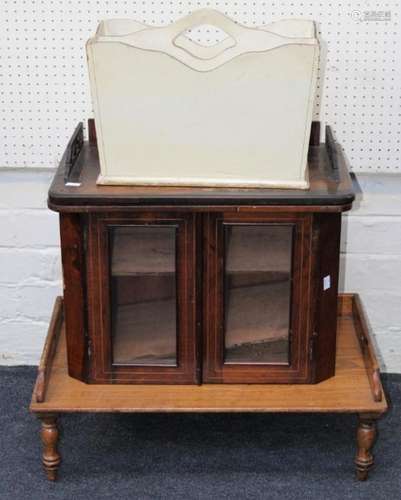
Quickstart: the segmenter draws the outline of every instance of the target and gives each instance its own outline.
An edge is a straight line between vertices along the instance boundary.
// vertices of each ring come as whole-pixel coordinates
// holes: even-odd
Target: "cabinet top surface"
[[[328,206],[337,207],[337,211],[349,209],[354,197],[352,183],[342,149],[334,142],[326,139],[326,143],[309,146],[308,167],[310,186],[308,190],[292,189],[177,187],[112,186],[97,185],[96,181],[99,174],[99,158],[95,140],[82,142],[75,144],[72,137],[50,188],[48,202],[51,209],[58,211],[82,211],[95,210],[101,207],[158,206],[182,207],[233,206],[281,206],[285,205],[302,206]]]

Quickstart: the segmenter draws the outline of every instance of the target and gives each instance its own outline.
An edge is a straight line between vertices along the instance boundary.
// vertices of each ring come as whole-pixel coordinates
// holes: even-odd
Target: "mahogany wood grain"
[[[313,121],[311,127],[310,140],[309,145],[312,146],[318,146],[320,142],[320,122],[318,121]]]
[[[233,199],[231,202],[225,205],[221,204],[209,205],[192,205],[188,206],[156,204],[152,205],[144,204],[143,206],[137,205],[111,205],[107,206],[103,205],[95,206],[70,206],[65,209],[57,209],[48,201],[48,205],[50,209],[61,213],[84,213],[88,212],[101,213],[120,213],[123,207],[125,213],[135,215],[135,213],[143,211],[144,207],[148,212],[160,212],[164,210],[173,210],[179,213],[210,213],[221,212],[222,208],[230,210],[236,210],[240,212],[243,210],[249,210],[250,203],[243,205],[235,204]],[[256,213],[262,213],[266,212],[266,207],[274,212],[295,213],[340,213],[352,209],[352,202],[341,205],[286,205],[271,205],[267,204],[261,205],[252,204],[252,210]]]
[[[215,336],[214,365],[221,364],[222,354],[223,290],[207,279],[209,267],[221,283],[222,269],[211,269],[222,258],[218,253],[222,247],[217,238],[213,244],[207,244],[212,232],[205,221],[218,220],[222,213],[235,220],[253,220],[303,221],[301,231],[295,230],[296,264],[291,279],[293,284],[290,345],[290,366],[269,366],[268,375],[265,366],[252,367],[251,373],[259,372],[259,379],[252,375],[244,380],[256,382],[315,382],[333,374],[335,340],[336,294],[340,213],[349,208],[354,196],[344,157],[328,129],[326,145],[319,145],[320,123],[313,123],[309,159],[310,190],[186,188],[174,188],[119,186],[100,186],[96,184],[99,165],[94,122],[89,122],[89,143],[82,142],[82,126],[78,128],[67,148],[64,158],[75,158],[69,166],[62,162],[49,192],[49,206],[61,212],[60,221],[65,293],[67,340],[70,376],[96,383],[158,383],[162,377],[165,383],[188,383],[190,370],[192,382],[201,383],[201,364],[206,374],[209,359],[203,348],[211,334]],[[177,367],[163,367],[163,376],[147,368],[119,366],[112,362],[111,298],[126,293],[132,305],[141,296],[151,300],[166,300],[169,284],[166,280],[171,274],[171,251],[163,243],[163,238],[148,244],[145,234],[131,243],[121,233],[113,247],[118,249],[113,258],[113,275],[127,280],[111,278],[109,262],[111,257],[107,221],[142,221],[147,224],[166,219],[179,221],[178,255],[178,329],[185,332],[178,335],[178,351],[180,358]],[[225,270],[234,287],[264,279],[288,279],[280,261],[271,254],[271,267],[261,269],[253,249],[268,245],[272,252],[274,244],[262,235],[246,249],[240,248],[239,255],[230,256],[230,267]],[[139,279],[128,283],[129,277],[142,275],[145,271],[159,278],[158,296]],[[330,273],[333,285],[324,295],[319,288],[323,273]],[[66,168],[79,174],[79,183],[64,183]],[[148,322],[147,336],[157,334],[158,321],[164,321],[166,316]],[[234,368],[227,366],[227,377],[216,376],[215,381],[228,381]],[[236,262],[242,259],[248,260],[249,267],[239,269]],[[120,351],[124,351],[131,334],[125,336]],[[211,308],[211,293],[214,289],[217,293]],[[178,375],[185,365],[186,377]],[[147,315],[142,306],[140,319]],[[230,382],[235,383],[241,380],[239,375]],[[243,376],[248,369],[242,365]],[[171,350],[171,342],[164,351]],[[150,255],[159,257],[156,262]]]
[[[310,381],[309,337],[311,332],[309,326],[309,303],[311,299],[310,279],[311,269],[311,243],[312,215],[276,214],[269,212],[261,214],[224,211],[220,214],[210,214],[207,218],[205,237],[205,251],[204,266],[205,270],[204,303],[204,325],[203,382],[211,383],[305,383]],[[228,224],[266,224],[289,225],[293,227],[293,243],[291,308],[290,315],[290,364],[238,364],[224,363],[225,306],[224,299],[224,227]]]
[[[63,268],[65,317],[67,332],[68,359],[70,376],[86,381],[87,375],[88,350],[87,335],[86,269],[85,240],[86,223],[84,215],[76,214],[60,213],[60,220],[61,250]]]
[[[338,170],[339,166],[340,159],[341,153],[336,143],[332,130],[330,126],[326,126],[326,139],[325,143],[327,152],[334,170]]]
[[[353,315],[338,316],[336,372],[335,376],[317,384],[292,385],[288,384],[235,384],[221,385],[217,384],[191,385],[89,385],[68,376],[66,357],[65,326],[60,337],[50,373],[45,401],[39,404],[34,394],[30,408],[32,412],[43,414],[47,413],[92,412],[298,412],[359,413],[378,417],[386,411],[388,407],[384,393],[381,401],[375,401],[358,339]]]
[[[99,174],[99,163],[97,147],[93,141],[93,129],[91,133],[91,142],[85,142],[79,156],[80,168],[79,185],[72,186],[64,184],[65,164],[60,165],[49,192],[48,206],[54,210],[64,212],[112,211],[119,210],[123,206],[129,211],[145,205],[157,210],[175,207],[182,209],[190,207],[192,211],[213,211],[221,210],[221,205],[232,207],[245,206],[260,207],[271,206],[278,210],[284,205],[292,205],[291,211],[326,211],[340,212],[349,209],[354,198],[352,184],[342,152],[337,148],[337,168],[333,168],[330,153],[332,146],[323,144],[310,146],[308,159],[310,190],[256,188],[252,189],[171,187],[105,186],[97,185],[96,180]],[[284,211],[290,210],[285,206]]]
[[[313,222],[314,242],[314,260],[313,267],[316,273],[313,279],[314,287],[314,304],[313,347],[313,380],[318,382],[334,375],[335,371],[335,358],[333,354],[336,350],[336,327],[338,288],[339,258],[341,227],[341,214],[315,214]],[[327,288],[325,289],[325,279]]]
[[[79,123],[76,128],[73,134],[68,143],[60,163],[63,167],[64,173],[64,179],[66,183],[70,182],[74,182],[78,181],[81,172],[79,168],[77,168],[79,161],[79,156],[82,151],[84,143],[83,124]]]
[[[194,284],[187,287],[181,278],[179,290],[191,290],[197,301],[191,304],[191,326],[183,318],[187,313],[189,301],[179,296],[178,314],[180,323],[191,329],[195,349],[189,351],[179,345],[179,353],[190,352],[191,361],[180,358],[181,367],[187,363],[194,382],[201,383],[200,369],[201,341],[205,347],[203,359],[205,382],[256,382],[292,383],[317,382],[334,374],[336,298],[337,292],[340,227],[340,214],[276,213],[270,211],[256,212],[250,208],[246,210],[230,210],[202,215],[189,212],[120,212],[89,214],[90,225],[85,215],[61,214],[61,226],[63,265],[64,269],[68,355],[71,376],[96,383],[115,382],[134,383],[157,383],[162,375],[152,369],[112,367],[112,338],[110,326],[110,254],[107,227],[124,226],[139,222],[146,229],[146,225],[159,221],[171,223],[181,221],[183,225],[179,240],[178,276],[186,276]],[[224,220],[228,222],[243,222],[262,223],[268,221],[280,224],[303,222],[302,229],[295,232],[295,246],[298,264],[293,267],[293,290],[291,330],[291,366],[267,365],[234,367],[228,365],[224,367],[225,376],[212,374],[211,366],[222,365],[223,351],[222,325],[224,312],[223,270],[221,266],[213,269],[222,259],[223,243],[210,223]],[[117,247],[113,272],[120,277],[148,273],[167,277],[171,270],[168,264],[172,257],[168,248],[145,239],[134,246],[123,241]],[[278,256],[282,250],[281,246],[266,241],[262,234],[257,233],[257,239],[247,242],[245,250],[231,252],[227,271],[237,287],[245,280],[280,278],[285,270],[277,257],[271,259],[274,266],[262,275],[262,262],[258,261],[255,248],[268,244]],[[159,283],[160,300],[166,298],[163,294],[168,291],[168,283]],[[199,302],[201,287],[205,291],[203,316],[199,311],[202,306]],[[178,376],[179,369],[164,366],[163,374],[174,373]],[[330,276],[330,289],[322,290],[324,276]],[[157,265],[147,259],[148,255],[157,255]],[[188,376],[177,379],[177,383],[188,383]],[[241,258],[247,262],[245,269],[240,269]],[[88,357],[88,339],[92,356],[90,363]],[[204,225],[205,237],[201,236],[204,219],[209,222]],[[208,340],[211,335],[215,337],[212,345]],[[164,383],[174,380],[163,376]],[[119,289],[124,290],[123,283],[119,283]],[[148,327],[155,328],[153,320]],[[203,271],[201,260],[204,252]],[[119,353],[126,349],[119,346]],[[129,295],[135,292],[132,288]]]
[[[197,377],[197,349],[196,296],[197,292],[196,273],[197,266],[196,257],[197,249],[195,215],[170,212],[155,213],[143,211],[132,216],[123,212],[112,214],[90,214],[89,221],[88,250],[88,259],[90,263],[89,276],[88,300],[90,315],[89,334],[92,348],[91,367],[89,382],[95,383],[144,384],[195,384],[201,382]],[[177,302],[177,349],[178,353],[176,366],[126,365],[113,364],[113,354],[111,322],[111,306],[109,228],[130,225],[148,227],[152,225],[177,228],[177,254],[176,258],[177,286],[176,290]],[[160,310],[160,315],[154,317],[149,327],[154,328],[156,323],[167,319]],[[145,271],[149,268],[145,265]]]
[[[197,265],[196,270],[195,297],[194,295],[195,305],[196,339],[196,378],[198,385],[202,385],[203,357],[203,296],[204,264],[203,260],[204,250],[204,217],[200,214],[194,214],[195,233],[194,234],[196,243],[194,250],[194,258]]]
[[[97,137],[95,121],[92,117],[92,119],[88,119],[88,134],[89,144],[92,145],[96,146],[97,144]]]

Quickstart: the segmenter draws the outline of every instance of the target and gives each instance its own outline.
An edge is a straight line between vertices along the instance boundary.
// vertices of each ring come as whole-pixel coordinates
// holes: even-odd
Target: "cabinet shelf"
[[[113,276],[135,276],[146,275],[150,276],[159,275],[171,275],[175,273],[175,238],[171,238],[171,230],[175,231],[175,227],[162,227],[149,225],[141,227],[137,226],[118,226],[113,229],[113,250],[111,262],[111,271]],[[135,232],[131,231],[134,227]]]
[[[252,362],[266,362],[266,355],[269,354],[269,362],[288,362],[288,336],[289,282],[277,282],[231,288],[227,298],[226,311],[226,362],[239,362],[243,359],[252,359]],[[120,365],[164,365],[175,366],[176,360],[175,302],[173,298],[161,300],[152,300],[118,306],[114,331],[119,333],[113,335],[114,363]],[[153,311],[159,311],[156,316]]]
[[[253,286],[244,286],[229,289],[226,293],[225,316],[225,334],[226,361],[234,361],[242,352],[242,356],[251,356],[255,361],[268,351],[269,345],[277,355],[281,352],[281,362],[288,362],[289,316],[290,290],[290,282],[269,283]]]
[[[225,226],[228,231],[226,246],[227,250],[225,271],[230,274],[246,273],[289,273],[291,264],[292,232],[292,225],[263,224],[258,226],[249,224],[245,225],[229,224]],[[268,226],[274,226],[274,231],[265,231]],[[260,251],[261,248],[266,248],[266,254]],[[241,231],[234,230],[240,227]]]
[[[118,226],[118,230],[114,236],[114,240],[111,271],[113,276],[166,275],[171,275],[175,273],[175,249],[174,240],[166,237],[166,228],[147,226],[143,228],[134,227],[137,233],[134,238],[130,226]],[[253,227],[245,240],[241,235],[234,232],[230,235],[230,241],[226,258],[226,272],[230,275],[256,274],[263,273],[266,279],[277,279],[284,278],[289,275],[289,250],[291,246],[292,235],[287,226],[280,228],[276,225],[274,234],[267,234],[263,227],[259,229]],[[260,251],[261,246],[268,249],[269,260]]]
[[[138,303],[121,305],[117,307],[116,322],[114,326],[114,332],[119,332],[113,335],[113,359],[115,365],[129,365],[176,366],[176,322],[175,299],[171,298],[163,300],[152,300]]]
[[[234,271],[236,272],[225,273],[226,279],[226,287],[232,288],[251,287],[276,284],[291,281],[291,275],[289,272],[279,271]]]
[[[225,364],[249,364],[250,362],[253,364],[273,364],[277,365],[281,364],[288,365],[288,354],[289,344],[288,339],[274,339],[255,343],[251,342],[247,344],[238,345],[226,350],[225,360]]]

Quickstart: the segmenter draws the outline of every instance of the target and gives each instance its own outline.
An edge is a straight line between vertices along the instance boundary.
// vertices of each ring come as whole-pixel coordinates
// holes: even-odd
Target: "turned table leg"
[[[54,482],[57,478],[57,472],[61,461],[61,457],[58,451],[57,447],[59,435],[59,431],[57,425],[57,415],[39,415],[39,419],[41,420],[41,431],[40,433],[43,446],[42,462],[48,479]]]
[[[357,476],[358,480],[363,481],[367,479],[369,470],[373,467],[374,459],[371,451],[373,447],[376,436],[376,419],[369,416],[359,415],[359,419],[357,433],[357,452],[355,460]]]

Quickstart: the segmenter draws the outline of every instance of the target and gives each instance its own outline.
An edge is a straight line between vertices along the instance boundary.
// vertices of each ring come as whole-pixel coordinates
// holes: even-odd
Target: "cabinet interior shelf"
[[[237,288],[229,288],[225,294],[225,340],[226,362],[241,362],[241,360],[250,360],[254,363],[275,362],[288,363],[290,285],[290,281],[280,281],[278,282],[257,284],[253,286],[241,286]]]
[[[139,227],[137,226],[118,226],[111,232],[112,236],[113,244],[109,247],[113,249],[111,256],[111,271],[113,276],[160,275],[170,275],[175,273],[176,266],[175,245],[175,238],[171,238],[171,230],[175,231],[175,228],[168,227],[148,226]]]
[[[166,228],[154,228],[149,231],[152,226],[147,226],[134,238],[129,226],[119,226],[114,238],[113,251],[111,262],[111,271],[113,276],[164,275],[171,275],[175,273],[175,241],[171,238],[166,238]],[[226,274],[237,274],[263,273],[267,279],[274,279],[278,276],[286,277],[290,272],[288,250],[291,246],[292,233],[287,230],[287,226],[283,227],[282,234],[275,237],[265,231],[263,225],[260,229],[253,227],[245,239],[234,231],[229,237],[230,241],[226,258]],[[260,247],[268,249],[268,260],[260,251]]]
[[[226,312],[226,335],[225,339],[226,355],[226,362],[236,362],[241,359],[249,359],[256,363],[271,362],[288,362],[288,338],[289,282],[278,282],[253,286],[233,288],[227,293]],[[116,322],[113,329],[117,333],[113,335],[114,357],[114,364],[155,365],[174,365],[176,361],[176,324],[175,299],[171,297],[132,303],[126,303],[117,307]],[[159,311],[156,316],[153,311]]]
[[[274,225],[274,231],[267,231],[266,228],[270,225],[236,225],[226,224],[226,245],[227,251],[225,272],[230,273],[261,272],[282,273],[289,273],[291,265],[292,231],[292,226],[284,224],[278,225]],[[260,250],[264,248],[266,252]]]
[[[176,366],[176,322],[175,299],[172,298],[120,305],[117,310],[113,339],[113,359],[115,364],[127,365],[131,364],[140,365],[161,365]]]

